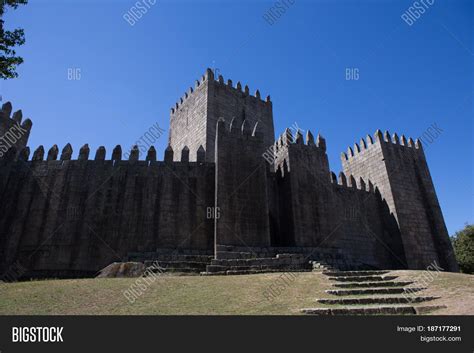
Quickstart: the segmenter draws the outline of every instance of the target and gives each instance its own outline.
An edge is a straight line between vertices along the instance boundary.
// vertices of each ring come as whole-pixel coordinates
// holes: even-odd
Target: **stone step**
[[[306,264],[299,264],[301,265],[275,263],[271,265],[251,265],[247,266],[219,265],[214,265],[214,264],[206,266],[206,272],[211,272],[234,271],[262,271],[269,272],[269,270],[275,270],[275,272],[288,271],[300,271],[302,270],[311,271],[311,268]]]
[[[234,248],[236,247],[229,245],[218,245],[220,244],[216,245],[216,250],[219,251],[234,251]]]
[[[160,268],[167,269],[176,268],[174,269],[185,268],[192,268],[196,269],[200,271],[205,270],[206,267],[208,263],[189,261],[145,261],[145,266],[147,266],[147,268],[154,268],[159,266]]]
[[[322,304],[337,305],[353,305],[378,304],[410,304],[433,300],[440,297],[428,296],[400,296],[398,297],[373,297],[351,298],[323,299],[317,299],[317,303],[318,302]]]
[[[385,294],[394,294],[411,293],[421,291],[427,288],[415,287],[411,287],[409,288],[368,288],[358,289],[326,290],[325,292],[329,294],[340,296],[355,295],[362,295]]]
[[[227,276],[228,275],[237,275],[254,274],[265,273],[282,272],[281,270],[275,269],[266,269],[264,270],[231,270],[225,271]],[[291,272],[309,272],[312,270],[308,269],[292,269]]]
[[[307,256],[303,254],[291,253],[279,253],[274,256],[278,259],[284,259],[288,258],[293,259],[298,259],[302,261],[309,261]]]
[[[327,269],[325,268],[313,268],[312,271],[317,273],[321,273],[324,269]]]
[[[357,307],[329,308],[309,308],[301,309],[302,313],[310,315],[325,316],[357,315],[415,315],[416,313],[414,306],[381,306],[379,307]]]
[[[434,305],[430,306],[409,306],[401,305],[399,306],[389,306],[367,307],[353,307],[331,308],[309,308],[301,309],[302,313],[310,315],[330,316],[343,315],[416,315],[423,314],[445,308],[447,306],[438,306]]]
[[[203,271],[199,273],[202,276],[214,276],[225,275],[227,274],[226,271],[221,271],[211,272]]]
[[[343,282],[362,282],[389,281],[398,278],[398,276],[388,275],[375,275],[373,276],[345,276],[329,277],[330,280],[338,281]]]
[[[257,254],[249,252],[243,252],[223,251],[217,251],[216,256],[218,260],[225,259],[252,259],[257,258]]]
[[[147,270],[151,271],[153,273],[177,273],[198,274],[206,269],[207,263],[190,261],[146,261],[145,264],[147,266]]]
[[[389,281],[381,281],[377,282],[361,282],[333,283],[332,285],[333,287],[344,288],[363,288],[384,287],[400,287],[407,286],[414,283],[415,282],[409,281],[399,281],[395,282]]]
[[[210,273],[217,272],[225,272],[228,268],[228,266],[214,265],[207,265],[206,268],[206,272],[212,272]]]
[[[382,275],[387,273],[391,271],[383,270],[368,270],[364,271],[323,271],[323,275],[324,274],[328,276],[337,277],[341,276],[342,277],[353,277],[351,276],[358,277],[363,276]]]
[[[169,268],[161,269],[151,268],[150,266],[150,271],[148,272],[152,272],[156,274],[165,273],[180,273],[195,274],[199,274],[200,272],[200,270],[195,268],[185,268],[187,267],[179,268]]]
[[[338,270],[325,262],[321,261],[311,261],[314,273],[315,272],[333,271],[337,271]]]
[[[285,266],[287,265],[304,266],[311,269],[311,266],[305,258],[295,256],[293,257],[285,257],[265,258],[243,259],[215,259],[211,260],[211,265],[226,266],[277,266],[281,265]]]
[[[234,270],[236,269],[230,270],[213,270],[212,272],[206,271],[200,272],[200,275],[204,276],[225,275],[245,275],[249,274],[270,273],[293,272],[311,272],[311,269],[303,269],[305,268],[297,269],[293,269],[284,271],[280,269],[276,269],[268,268],[266,269],[244,269]]]
[[[141,254],[136,254],[128,255],[128,258],[134,261],[144,262],[149,261],[185,261],[198,262],[209,263],[213,258],[213,256],[207,255],[194,255],[172,254],[148,253]]]

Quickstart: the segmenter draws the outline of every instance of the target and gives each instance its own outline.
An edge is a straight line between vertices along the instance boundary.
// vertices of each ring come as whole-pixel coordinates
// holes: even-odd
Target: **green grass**
[[[321,285],[325,278],[314,273],[297,273],[284,284],[279,285],[280,293],[271,300],[265,295],[271,285],[278,282],[282,273],[234,276],[161,276],[156,279],[132,305],[123,294],[136,280],[136,278],[115,278],[64,280],[47,280],[4,284],[0,285],[0,314],[137,314],[269,314],[296,314],[302,306],[314,306],[316,298],[322,295],[326,286]]]
[[[307,307],[328,307],[315,302],[316,298],[331,297],[323,291],[330,288],[330,281],[322,273],[295,273],[293,278],[287,277],[286,284],[279,281],[282,273],[233,276],[164,276],[156,278],[134,303],[130,303],[123,294],[136,280],[135,278],[56,280],[47,280],[0,284],[0,315],[10,314],[17,315],[47,314],[54,315],[70,314],[93,315],[113,314],[118,315],[138,314],[153,315],[159,314],[170,315],[182,314],[199,315],[218,314],[231,315],[235,314],[252,315],[256,314],[267,315],[277,314],[284,315],[299,314],[299,309]],[[474,277],[468,275],[439,273],[430,284],[427,291],[420,292],[421,295],[439,295],[444,297],[431,303],[438,305],[447,304],[448,308],[442,313],[465,314],[474,314]],[[416,276],[422,271],[397,271],[403,278]],[[275,296],[270,300],[266,294],[272,284],[279,288]]]

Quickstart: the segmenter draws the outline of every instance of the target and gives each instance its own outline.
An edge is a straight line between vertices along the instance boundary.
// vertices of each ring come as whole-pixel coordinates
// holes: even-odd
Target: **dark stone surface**
[[[145,272],[146,267],[143,263],[135,262],[125,262],[123,263],[115,262],[102,269],[97,277],[100,278],[110,278],[133,277],[138,277],[142,276]]]
[[[81,147],[78,160],[72,159],[73,146],[39,147],[30,159],[30,150],[26,147],[32,124],[29,118],[20,125],[25,131],[0,157],[0,275],[19,265],[24,270],[19,277],[63,277],[90,276],[111,263],[135,258],[139,261],[153,260],[158,255],[213,255],[216,238],[219,260],[273,258],[280,254],[279,264],[285,263],[285,254],[299,254],[315,268],[358,269],[372,270],[405,268],[423,269],[435,262],[446,270],[457,270],[443,217],[421,145],[398,137],[390,141],[379,132],[342,156],[344,172],[338,179],[330,171],[324,138],[307,132],[305,142],[301,132],[288,130],[274,142],[272,102],[249,94],[247,90],[216,80],[209,69],[203,77],[171,110],[169,146],[164,153],[164,161],[157,161],[155,148],[150,148],[146,157],[135,147],[127,160],[122,160],[122,148],[117,146],[108,160],[104,146],[98,149],[94,160],[90,160],[88,144]],[[22,120],[21,112],[11,115],[11,105],[6,103],[0,112],[0,135],[4,135]],[[272,263],[257,266],[271,269]],[[177,258],[169,261],[190,261]]]

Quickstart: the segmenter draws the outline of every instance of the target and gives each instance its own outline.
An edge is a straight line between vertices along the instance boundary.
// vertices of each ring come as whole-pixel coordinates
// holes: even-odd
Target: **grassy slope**
[[[281,293],[272,302],[266,298],[264,292],[283,274],[265,274],[257,275],[201,277],[197,276],[164,276],[156,279],[135,303],[130,304],[122,293],[136,280],[135,278],[113,279],[47,280],[5,284],[0,284],[0,314],[170,314],[298,314],[300,308],[318,306],[313,299],[320,297],[329,297],[323,291],[331,286],[326,276],[316,273],[296,273],[294,279],[287,280],[288,285],[280,285]],[[440,314],[474,314],[474,276],[455,274],[440,273],[435,275],[434,280],[428,284],[430,288],[422,294],[442,296],[443,298],[429,303],[449,305],[447,309],[435,313]],[[397,271],[398,275],[412,277],[420,275],[422,271]]]

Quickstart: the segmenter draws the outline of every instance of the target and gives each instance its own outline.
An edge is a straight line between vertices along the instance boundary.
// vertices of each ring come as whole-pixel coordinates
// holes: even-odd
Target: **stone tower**
[[[208,69],[201,79],[196,81],[194,88],[190,87],[183,97],[171,108],[170,121],[169,144],[174,151],[181,151],[186,145],[189,149],[192,162],[199,147],[204,146],[207,162],[214,162],[215,152],[216,126],[220,117],[229,122],[233,119],[244,120],[253,127],[258,121],[258,131],[262,133],[265,146],[271,146],[274,142],[274,131],[272,107],[272,103],[269,96],[263,101],[260,96],[260,92],[256,90],[255,95],[250,95],[248,86],[243,87],[239,81],[234,88],[231,79],[225,83],[221,74],[216,81],[212,69]],[[179,160],[177,155],[174,160]]]
[[[458,269],[453,250],[425,157],[421,142],[408,139],[402,135],[400,139],[397,134],[390,135],[377,130],[374,137],[368,136],[366,140],[361,139],[360,144],[355,144],[353,149],[349,146],[347,154],[343,153],[341,157],[344,171],[348,175],[352,174],[357,178],[361,177],[372,181],[388,204],[390,211],[395,217],[399,227],[409,269],[425,269],[435,261],[447,271],[457,271]]]
[[[246,120],[235,119],[229,124],[222,119],[218,123],[216,129],[215,170],[215,207],[220,210],[220,217],[215,219],[215,237],[217,244],[224,245],[251,246],[270,246],[270,228],[268,216],[269,210],[267,190],[269,186],[267,176],[268,166],[262,156],[265,150],[264,135],[258,131],[259,124],[255,123],[252,125]]]

